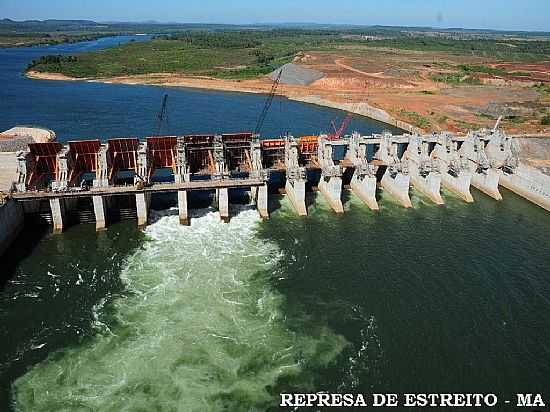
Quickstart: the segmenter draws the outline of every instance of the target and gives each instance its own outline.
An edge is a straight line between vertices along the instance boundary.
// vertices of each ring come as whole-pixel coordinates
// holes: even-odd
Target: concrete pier
[[[386,133],[379,139],[379,148],[374,158],[388,166],[381,180],[381,186],[386,191],[405,207],[408,208],[413,207],[409,196],[410,176],[408,172],[408,161],[399,156],[399,149],[398,145],[400,142],[394,141],[391,134]]]
[[[229,212],[229,202],[228,189],[226,188],[221,188],[223,189],[218,189],[217,193],[218,207],[220,215],[221,220],[225,222],[226,223],[228,223],[230,219]]]
[[[266,183],[264,185],[256,188],[256,205],[259,213],[262,219],[266,219],[269,218],[268,203],[268,188]]]
[[[342,170],[340,166],[335,164],[333,157],[333,145],[341,143],[339,142],[329,140],[327,135],[320,135],[318,142],[318,161],[321,167],[321,178],[318,185],[319,190],[325,198],[333,210],[337,213],[343,213],[344,211],[341,199],[342,187]]]
[[[288,136],[285,140],[285,157],[286,177],[285,190],[290,202],[298,215],[303,216],[307,216],[307,210],[305,200],[306,169],[299,164],[299,147],[298,142],[293,136]]]
[[[499,183],[500,175],[499,171],[492,169],[488,169],[483,171],[478,172],[474,172],[471,179],[471,184],[472,186],[496,200],[502,200],[502,196],[499,191],[498,187]]]
[[[285,190],[288,198],[291,204],[296,212],[299,216],[307,216],[307,209],[305,199],[305,180],[300,180],[290,181],[288,179],[285,185]]]
[[[150,194],[146,193],[136,193],[135,197],[136,203],[136,208],[138,224],[139,227],[146,226],[148,221],[148,216],[150,201]]]
[[[64,199],[54,198],[49,200],[51,210],[53,226],[53,233],[60,233],[63,231],[66,218],[66,211],[64,201]]]
[[[432,172],[424,177],[418,173],[413,172],[411,167],[411,182],[414,188],[426,196],[436,204],[439,205],[443,205],[444,203],[440,193],[441,183],[441,174],[438,172]]]
[[[550,211],[550,176],[547,175],[531,167],[526,166],[520,163],[512,172],[502,171],[500,177],[500,184],[504,187],[512,191],[548,211]]]
[[[462,156],[458,149],[458,142],[452,140],[451,136],[442,133],[439,137],[436,145],[430,157],[435,161],[441,175],[441,182],[442,186],[465,201],[469,203],[473,202],[473,198],[470,192],[470,186],[473,173],[467,159]]]
[[[376,193],[377,183],[374,166],[370,165],[367,158],[367,139],[363,138],[359,133],[353,133],[350,138],[346,155],[347,160],[354,166],[354,172],[350,184],[353,192],[358,197],[372,210],[380,210],[376,198]]]
[[[321,179],[318,185],[319,190],[325,198],[333,210],[337,213],[344,213],[343,205],[341,200],[342,186],[342,181],[341,177],[335,176],[329,177],[325,177],[321,176]]]
[[[442,178],[442,184],[444,188],[445,188],[468,203],[472,203],[474,200],[470,192],[470,188],[472,173],[467,171],[463,171],[460,175],[454,176],[447,172],[441,174]]]
[[[106,229],[106,199],[101,196],[93,196],[92,198],[93,202],[95,218],[96,222],[96,230],[98,231]]]
[[[405,156],[408,161],[408,169],[411,179],[412,186],[417,190],[429,198],[437,205],[443,205],[444,203],[440,193],[441,181],[441,175],[437,167],[437,163],[430,158],[430,147],[435,147],[433,142],[423,140],[420,136],[414,136],[410,139]]]
[[[405,207],[410,209],[412,205],[409,194],[410,179],[410,175],[397,172],[394,176],[389,167],[385,172],[381,182],[381,187],[385,190]]]
[[[185,225],[189,225],[188,213],[187,198],[187,192],[185,191],[178,191],[178,211],[180,224]]]
[[[376,198],[376,194],[377,182],[375,176],[363,175],[362,176],[356,171],[352,178],[351,183],[351,187],[354,194],[358,197],[372,210],[378,211],[379,207]]]
[[[466,163],[469,169],[472,174],[471,181],[472,186],[496,200],[503,200],[498,188],[499,178],[499,172],[491,163],[486,151],[486,145],[495,146],[491,142],[495,137],[499,138],[494,133],[490,134],[484,134],[476,132],[470,132],[467,136],[460,149],[459,153]]]

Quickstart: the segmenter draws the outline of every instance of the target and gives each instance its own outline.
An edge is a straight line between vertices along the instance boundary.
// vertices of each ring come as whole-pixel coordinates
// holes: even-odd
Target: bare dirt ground
[[[540,92],[536,85],[550,83],[550,62],[526,63],[511,63],[491,61],[473,56],[458,56],[434,52],[424,52],[368,47],[343,47],[337,51],[301,53],[293,63],[324,73],[324,77],[308,85],[281,84],[277,92],[292,99],[312,102],[370,115],[380,120],[395,124],[411,125],[406,130],[443,131],[463,132],[476,128],[492,126],[499,115],[505,116],[501,126],[510,134],[550,134],[550,126],[541,125],[542,116],[550,115],[550,97]],[[83,79],[112,83],[161,85],[259,93],[269,92],[272,82],[268,77],[252,80],[225,80],[168,73],[155,73],[151,74],[101,79]],[[476,74],[476,84],[449,84],[432,80],[435,75],[457,73],[458,65],[481,65],[507,71],[506,75]],[[30,77],[58,80],[70,80],[64,76],[56,74],[30,72]],[[373,110],[356,110],[360,104]]]

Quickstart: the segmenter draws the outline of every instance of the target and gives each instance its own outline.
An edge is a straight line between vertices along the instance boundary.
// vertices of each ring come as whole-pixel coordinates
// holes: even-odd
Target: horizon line
[[[3,17],[0,21],[8,20],[15,23],[57,21],[61,22],[80,21],[84,21],[99,24],[127,24],[176,25],[215,25],[238,26],[253,26],[300,25],[337,26],[343,26],[363,28],[381,27],[384,28],[393,28],[426,29],[448,31],[464,30],[473,31],[507,32],[526,33],[550,33],[550,29],[503,29],[475,27],[462,27],[458,26],[452,27],[442,27],[421,25],[419,26],[413,25],[409,26],[403,25],[367,24],[345,23],[294,22],[292,21],[270,22],[236,23],[214,22],[187,22],[171,21],[143,20],[97,20],[80,18],[68,19],[55,19],[57,18],[16,20],[8,17]]]

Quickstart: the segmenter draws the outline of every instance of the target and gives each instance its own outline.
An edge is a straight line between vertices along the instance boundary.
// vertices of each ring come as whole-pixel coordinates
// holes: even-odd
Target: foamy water
[[[281,376],[292,376],[300,373],[304,364],[319,359],[326,362],[335,357],[346,343],[328,330],[313,337],[287,329],[282,311],[283,297],[271,288],[270,279],[282,253],[275,245],[258,238],[256,232],[260,218],[255,210],[244,209],[227,224],[221,223],[218,213],[206,210],[193,220],[190,227],[180,226],[176,209],[153,214],[154,223],[146,228],[149,241],[129,258],[121,276],[126,286],[125,296],[95,305],[95,323],[98,333],[80,345],[52,355],[18,380],[15,385],[16,409],[23,411],[102,411],[120,410],[135,411],[240,411],[261,410],[276,403],[277,395],[270,390]]]

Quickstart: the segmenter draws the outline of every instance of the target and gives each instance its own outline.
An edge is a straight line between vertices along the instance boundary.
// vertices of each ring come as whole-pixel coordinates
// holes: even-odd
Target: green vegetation
[[[431,127],[431,123],[429,119],[428,118],[423,116],[418,113],[413,111],[409,111],[404,109],[400,109],[399,114],[407,118],[409,122],[422,129],[426,129],[430,127]]]
[[[84,41],[92,41],[104,36],[106,34],[97,33],[83,34],[37,33],[20,34],[4,33],[0,33],[0,47],[23,47],[41,45],[52,45],[64,43],[72,43]]]
[[[459,69],[464,73],[484,73],[493,75],[498,76],[503,76],[508,74],[504,69],[494,68],[482,65],[468,65],[462,64],[464,65],[459,65]]]
[[[302,30],[274,30],[270,31],[198,32],[186,32],[157,38],[147,42],[131,42],[121,46],[101,51],[81,54],[77,59],[64,60],[46,59],[36,61],[26,69],[31,70],[62,73],[66,75],[79,78],[88,77],[109,77],[123,75],[134,75],[159,72],[165,72],[207,76],[222,78],[242,79],[253,78],[271,72],[281,65],[289,62],[302,50],[326,50],[351,42],[341,38],[338,34],[313,32]]]
[[[392,47],[411,50],[438,51],[454,54],[484,56],[528,61],[550,59],[550,41],[538,40],[517,40],[473,39],[464,34],[465,38],[435,37],[419,34],[412,35],[405,30],[375,28],[367,29],[350,28],[336,29],[297,29],[256,26],[243,27],[235,26],[204,26],[181,25],[176,27],[157,26],[162,34],[152,40],[144,42],[134,42],[110,49],[82,54],[71,60],[39,60],[28,68],[36,71],[55,72],[78,78],[91,77],[96,78],[164,72],[232,79],[246,79],[258,77],[274,70],[281,65],[292,61],[299,52],[317,51],[345,53],[347,49],[359,53],[366,52],[373,47]],[[450,84],[480,84],[480,76],[485,74],[496,75],[506,75],[505,70],[482,65],[466,65],[444,67],[437,63],[442,68],[440,73],[432,75],[433,80]],[[109,30],[116,28],[136,31],[140,26],[131,27],[112,25]],[[377,35],[375,40],[364,40],[363,35]],[[98,26],[82,24],[89,30]]]
[[[453,85],[463,84],[476,85],[481,84],[480,78],[476,75],[481,74],[488,74],[498,76],[503,76],[509,74],[504,70],[482,65],[469,65],[461,64],[454,68],[459,70],[452,73],[440,73],[431,75],[430,77],[433,81],[445,83]]]
[[[537,91],[544,97],[550,97],[550,84],[545,83],[541,83],[534,86]]]
[[[403,35],[393,38],[369,41],[368,44],[375,47],[387,47],[399,49],[438,52],[461,55],[474,55],[480,57],[487,57],[496,58],[504,60],[523,61],[538,61],[550,59],[550,41],[540,40],[513,40],[509,39],[497,41],[498,40],[488,38],[472,39],[465,36],[462,38],[456,39],[448,37],[407,36]]]
[[[546,115],[548,116],[544,116],[541,121],[541,125],[550,125],[550,115]]]
[[[482,84],[478,77],[470,75],[464,72],[460,71],[461,72],[449,73],[444,73],[434,74],[429,77],[434,81],[439,82],[446,83],[452,85],[466,84],[471,85],[477,85]]]
[[[511,123],[516,124],[520,124],[525,122],[526,120],[524,117],[516,115],[509,115],[504,117],[504,120],[508,121]]]
[[[33,67],[37,65],[44,65],[52,68],[52,72],[56,72],[61,70],[62,64],[67,63],[75,62],[79,59],[75,56],[51,55],[42,56],[37,60],[33,60],[28,66],[29,71]]]

